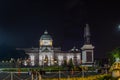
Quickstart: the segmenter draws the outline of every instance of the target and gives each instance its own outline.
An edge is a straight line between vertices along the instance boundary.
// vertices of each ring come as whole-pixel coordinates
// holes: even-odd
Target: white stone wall
[[[86,63],[86,51],[82,51],[82,63]]]
[[[35,55],[31,54],[30,57],[31,65],[34,66],[35,64]]]
[[[79,53],[77,53],[77,64],[81,64],[81,54]]]
[[[44,65],[46,62],[48,66],[55,64],[53,62],[53,60],[54,56],[53,58],[54,54],[53,56],[54,53],[48,52],[43,52],[39,53],[39,65]],[[46,58],[47,56],[47,61],[45,60]]]
[[[33,53],[26,53],[29,54],[30,59],[31,63],[32,66],[36,65],[36,64],[41,66],[45,65],[45,61],[43,60],[45,60],[45,56],[49,57],[48,58],[47,65],[50,66],[55,64],[54,58],[55,59],[57,59],[57,63],[58,65],[62,65],[64,61],[64,59],[66,59],[67,62],[69,62],[72,57],[73,62],[74,64],[75,57],[74,59],[75,55],[77,59],[77,64],[80,64],[81,58],[81,53],[59,53],[45,52],[40,52],[42,53],[35,53],[37,54]],[[82,61],[84,61],[84,63],[86,59],[86,55],[82,54],[83,58],[84,57]],[[39,58],[38,61],[38,62],[34,60],[38,60],[35,58]],[[37,55],[39,54],[39,56]],[[63,57],[67,57],[65,58]]]
[[[58,65],[61,65],[63,61],[63,54],[62,56],[59,52],[58,55],[59,53],[58,58]]]
[[[94,46],[91,44],[87,44],[83,45],[84,46],[80,49],[82,49],[82,61],[83,65],[85,63],[92,63],[94,62],[94,50],[93,52]],[[85,53],[90,52],[91,55],[92,53],[92,56],[90,58],[93,60],[89,62],[87,62],[87,57],[89,57],[89,56]],[[93,64],[91,64],[91,65],[92,65]],[[88,54],[89,54],[89,53],[88,53]]]

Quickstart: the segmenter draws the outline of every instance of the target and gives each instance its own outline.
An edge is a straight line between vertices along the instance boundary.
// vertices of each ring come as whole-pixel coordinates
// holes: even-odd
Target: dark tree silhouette
[[[27,58],[29,56],[26,54],[25,53],[23,50],[17,51],[15,47],[10,46],[3,44],[1,45],[0,46],[0,60],[10,60],[12,58],[16,59],[21,58]]]

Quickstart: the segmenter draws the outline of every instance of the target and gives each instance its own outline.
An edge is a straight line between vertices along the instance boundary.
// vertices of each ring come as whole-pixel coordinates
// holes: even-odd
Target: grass
[[[61,67],[55,66],[49,66],[45,67],[44,68],[42,67],[36,67],[26,68],[1,68],[2,71],[10,71],[14,72],[19,70],[17,69],[19,69],[23,72],[26,72],[30,70],[30,69],[39,70],[41,69],[47,71],[58,71],[60,69],[61,70],[65,70]]]

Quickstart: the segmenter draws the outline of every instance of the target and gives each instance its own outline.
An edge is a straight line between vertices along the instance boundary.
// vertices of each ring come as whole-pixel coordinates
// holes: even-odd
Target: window
[[[92,62],[92,52],[86,52],[87,63],[88,62]]]

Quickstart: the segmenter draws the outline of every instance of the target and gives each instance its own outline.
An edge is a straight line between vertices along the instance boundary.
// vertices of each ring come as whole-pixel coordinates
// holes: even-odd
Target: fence
[[[56,72],[46,72],[45,74],[41,75],[39,73],[34,75],[30,74],[32,75],[28,74],[28,72],[0,72],[0,80],[45,80],[49,78],[49,79],[54,78],[55,78],[59,80],[61,79],[59,78],[63,78],[78,77],[82,77],[82,72],[76,72],[62,71],[58,72],[60,71]],[[84,75],[86,77],[91,75],[95,75],[98,73],[92,72],[85,72]]]

